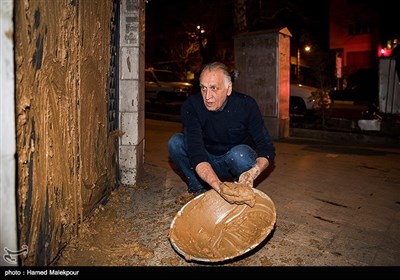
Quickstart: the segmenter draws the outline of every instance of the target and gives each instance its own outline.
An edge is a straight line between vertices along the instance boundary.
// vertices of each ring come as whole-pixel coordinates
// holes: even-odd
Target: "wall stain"
[[[131,72],[131,65],[130,58],[128,55],[127,60],[127,67],[129,72]]]
[[[38,28],[40,25],[40,10],[38,9],[36,9],[34,15],[34,25],[33,25],[35,29],[39,29]]]
[[[39,33],[39,35],[36,39],[36,49],[33,54],[32,59],[32,63],[33,67],[37,70],[41,68],[42,64],[43,52],[43,39],[41,35]]]

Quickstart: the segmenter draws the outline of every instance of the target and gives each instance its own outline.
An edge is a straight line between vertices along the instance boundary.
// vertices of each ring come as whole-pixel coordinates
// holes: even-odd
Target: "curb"
[[[382,135],[376,135],[368,134],[368,132],[362,133],[355,133],[350,131],[346,132],[340,131],[336,131],[322,130],[306,128],[289,128],[289,137],[294,137],[311,138],[332,141],[342,144],[358,144],[374,146],[381,146],[393,148],[400,148],[400,134]],[[175,115],[158,113],[146,112],[145,116],[146,118],[155,119],[174,122],[181,122],[180,115]],[[342,122],[345,120],[338,120]]]
[[[371,135],[359,133],[346,132],[332,131],[318,130],[308,129],[294,128],[290,128],[289,131],[290,137],[295,137],[314,138],[332,141],[337,142],[343,144],[357,144],[372,145],[376,145],[395,148],[400,148],[400,136],[389,136]]]

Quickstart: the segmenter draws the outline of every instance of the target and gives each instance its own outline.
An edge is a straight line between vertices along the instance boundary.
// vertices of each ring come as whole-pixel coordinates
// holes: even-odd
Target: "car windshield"
[[[168,82],[173,82],[180,81],[180,78],[176,76],[174,72],[168,71],[164,71],[154,70],[154,72],[156,76],[159,81]]]
[[[152,72],[150,71],[145,71],[145,81],[153,82],[157,82],[156,81],[154,77]]]

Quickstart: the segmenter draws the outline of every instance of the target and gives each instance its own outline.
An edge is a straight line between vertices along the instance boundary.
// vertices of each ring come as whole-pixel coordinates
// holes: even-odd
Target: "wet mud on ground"
[[[275,204],[277,215],[275,228],[261,244],[246,254],[223,263],[207,263],[187,261],[173,249],[168,238],[170,224],[181,206],[174,203],[176,197],[185,191],[185,185],[170,165],[166,151],[167,139],[180,128],[180,124],[146,119],[146,139],[153,139],[146,142],[145,175],[135,186],[122,186],[115,190],[104,205],[100,205],[82,225],[79,236],[72,239],[52,265],[57,266],[326,266],[390,266],[395,267],[400,265],[400,205],[400,150],[381,147],[372,147],[356,145],[345,145],[313,139],[291,138],[276,142],[277,158],[274,169],[255,186],[268,195]]]
[[[243,256],[237,258],[233,261],[228,261],[217,263],[211,263],[191,261],[187,261],[173,249],[168,237],[171,222],[182,206],[175,204],[174,200],[184,189],[180,178],[174,174],[168,179],[169,173],[162,168],[145,164],[146,174],[140,183],[135,186],[124,186],[114,191],[105,205],[100,205],[86,221],[82,224],[79,236],[71,241],[52,265],[57,266],[170,266],[225,265],[244,265],[248,264],[271,265],[272,263],[261,259],[256,262],[250,259],[239,261]],[[264,241],[260,246],[266,245]],[[179,184],[183,187],[175,187]]]
[[[168,239],[169,224],[180,207],[174,203],[174,197],[169,194],[172,190],[164,187],[164,178],[153,174],[167,174],[165,170],[147,165],[146,174],[140,183],[134,186],[122,186],[113,192],[105,205],[100,205],[88,220],[83,223],[79,237],[71,241],[62,253],[60,259],[53,265],[84,266],[139,266],[164,265],[169,266],[182,264],[182,259],[173,252]]]

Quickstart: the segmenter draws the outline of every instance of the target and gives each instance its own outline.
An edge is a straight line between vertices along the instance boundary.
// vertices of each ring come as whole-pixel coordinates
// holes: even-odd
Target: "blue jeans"
[[[208,153],[208,161],[221,181],[230,180],[237,180],[240,175],[254,166],[256,162],[257,154],[249,145],[237,145],[224,154],[219,156]],[[187,148],[184,143],[184,137],[182,133],[176,133],[169,139],[168,144],[169,155],[173,162],[183,174],[186,180],[188,192],[195,193],[203,193],[211,187],[199,177],[192,166],[191,166],[187,152]]]

